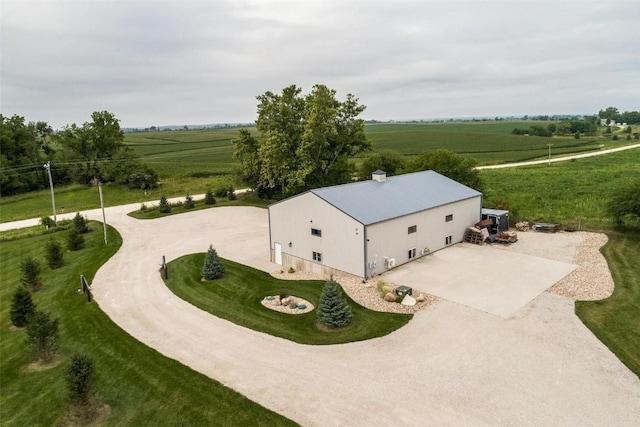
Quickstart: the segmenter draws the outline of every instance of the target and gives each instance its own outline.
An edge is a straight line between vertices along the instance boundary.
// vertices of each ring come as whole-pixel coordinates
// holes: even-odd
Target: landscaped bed
[[[373,311],[359,305],[345,295],[353,310],[353,320],[348,327],[328,330],[317,327],[316,310],[294,316],[267,308],[261,303],[265,296],[287,294],[303,299],[317,308],[324,281],[308,280],[294,281],[277,279],[262,271],[224,259],[222,261],[225,268],[224,277],[211,281],[201,281],[201,270],[205,257],[204,253],[185,255],[169,263],[170,278],[164,281],[171,291],[184,300],[214,315],[245,327],[303,344],[337,344],[370,339],[386,335],[407,324],[412,319],[412,314],[394,314]]]

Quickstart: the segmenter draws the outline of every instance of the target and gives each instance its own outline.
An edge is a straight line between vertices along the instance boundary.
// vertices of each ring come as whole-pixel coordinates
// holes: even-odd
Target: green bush
[[[31,349],[34,360],[41,360],[45,362],[51,361],[57,352],[58,344],[58,320],[53,318],[46,312],[35,310],[29,319],[27,326],[27,343]]]
[[[40,224],[46,228],[47,229],[51,228],[56,226],[56,222],[51,218],[48,216],[43,216],[40,220]]]
[[[67,235],[67,247],[69,251],[76,251],[81,250],[84,246],[85,242],[84,237],[78,230],[76,227],[70,229]]]
[[[183,204],[184,209],[192,209],[195,207],[195,203],[192,196],[189,194],[187,194],[185,198],[185,200]]]
[[[21,261],[20,266],[22,274],[21,283],[28,288],[32,290],[36,290],[40,287],[41,283],[40,274],[41,271],[39,262],[35,258],[28,256]]]
[[[56,269],[63,266],[64,263],[62,247],[56,239],[52,237],[48,241],[45,245],[45,256],[47,260],[48,266],[52,269]]]
[[[10,310],[10,318],[13,325],[17,327],[23,327],[27,325],[29,318],[33,313],[35,309],[35,305],[32,300],[31,293],[23,287],[18,287],[12,297],[12,302]]]
[[[162,213],[170,213],[172,209],[171,205],[168,201],[166,196],[163,194],[160,199],[159,204],[159,212]]]
[[[216,203],[216,200],[214,195],[212,191],[211,190],[207,190],[204,197],[204,201],[205,205],[212,205]]]

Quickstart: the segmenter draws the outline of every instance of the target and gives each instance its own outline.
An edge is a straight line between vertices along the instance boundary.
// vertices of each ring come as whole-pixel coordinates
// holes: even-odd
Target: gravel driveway
[[[121,232],[124,242],[121,250],[98,271],[92,286],[97,303],[121,327],[142,342],[305,426],[405,426],[446,425],[479,426],[513,425],[640,426],[640,380],[585,328],[574,314],[573,300],[546,291],[508,320],[457,304],[441,300],[418,313],[406,327],[380,339],[334,346],[307,346],[259,333],[216,318],[175,297],[162,283],[157,269],[163,254],[170,260],[187,253],[204,252],[211,242],[222,256],[270,271],[278,267],[268,262],[267,210],[245,207],[224,207],[140,222],[125,215],[125,208],[109,209],[107,220]]]

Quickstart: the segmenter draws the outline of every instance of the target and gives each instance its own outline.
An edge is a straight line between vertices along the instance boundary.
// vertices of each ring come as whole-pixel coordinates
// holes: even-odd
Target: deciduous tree
[[[607,205],[609,213],[619,225],[624,224],[626,220],[636,221],[640,220],[640,180],[639,180],[620,187],[614,192]]]
[[[457,154],[445,149],[440,149],[433,151],[426,151],[407,163],[406,172],[414,172],[426,170],[432,170],[471,188],[481,192],[484,190],[484,184],[479,171],[475,169],[476,163],[474,160]]]
[[[362,180],[370,179],[373,172],[377,170],[384,170],[387,176],[393,176],[400,172],[405,167],[405,160],[398,152],[391,150],[381,150],[367,155],[363,160],[359,169],[358,178]]]

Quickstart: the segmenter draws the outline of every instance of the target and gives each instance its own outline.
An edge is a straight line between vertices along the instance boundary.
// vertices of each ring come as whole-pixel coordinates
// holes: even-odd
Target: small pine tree
[[[34,310],[33,314],[31,315],[27,324],[27,343],[31,348],[33,358],[48,362],[52,360],[58,348],[58,319],[52,319],[48,313],[38,310]]]
[[[353,316],[351,308],[343,297],[340,285],[332,277],[326,281],[321,295],[317,312],[317,319],[323,324],[331,328],[347,326],[351,321]]]
[[[10,310],[10,317],[12,324],[18,327],[23,327],[27,325],[29,318],[35,310],[35,306],[32,300],[31,293],[23,287],[18,287],[13,294],[11,307]]]
[[[221,262],[219,258],[215,249],[210,244],[204,263],[202,270],[202,277],[206,280],[212,280],[216,279],[220,277],[224,274],[224,267]]]
[[[37,290],[41,286],[40,271],[40,264],[34,257],[28,256],[22,260],[20,265],[22,273],[21,283],[28,288],[33,291]]]
[[[235,200],[237,199],[237,195],[236,195],[234,190],[232,190],[228,192],[228,199],[231,200]]]
[[[45,256],[47,260],[48,264],[51,269],[56,269],[64,265],[62,246],[55,238],[51,238],[45,245]]]
[[[89,230],[86,218],[84,217],[78,212],[73,219],[73,227],[79,234],[83,234],[88,232]]]
[[[216,203],[216,200],[214,195],[212,191],[210,190],[211,189],[207,190],[204,197],[204,201],[205,205],[212,205]]]
[[[67,237],[67,246],[68,250],[72,251],[76,251],[82,249],[85,243],[84,236],[79,232],[77,228],[74,227],[69,230]]]
[[[67,369],[65,377],[67,386],[69,401],[73,415],[77,418],[84,422],[92,420],[96,416],[97,403],[95,397],[95,366],[93,361],[89,356],[76,354],[72,356],[71,363]]]
[[[172,209],[170,204],[167,199],[165,195],[163,194],[160,199],[159,204],[159,212],[162,213],[170,213]]]
[[[184,201],[183,205],[185,209],[192,209],[195,207],[195,203],[192,196],[189,194],[187,194]]]

